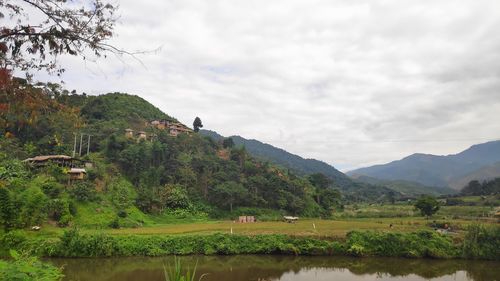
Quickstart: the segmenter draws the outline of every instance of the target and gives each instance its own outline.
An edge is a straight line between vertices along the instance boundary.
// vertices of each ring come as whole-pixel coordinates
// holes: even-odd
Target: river
[[[362,281],[371,280],[402,280],[413,281],[420,280],[459,281],[464,280],[483,281],[500,280],[500,262],[485,261],[384,258],[317,257],[269,256],[248,256],[190,256],[180,257],[182,264],[193,268],[197,262],[197,276],[204,274],[202,280],[207,281],[281,280],[286,281],[301,281],[312,280],[317,281],[330,280]],[[148,257],[128,257],[130,258],[57,259],[47,259],[53,264],[60,267],[64,267],[65,280],[80,281],[137,281],[141,280],[156,281],[164,281],[164,266],[171,266],[174,262],[173,257],[152,258]]]

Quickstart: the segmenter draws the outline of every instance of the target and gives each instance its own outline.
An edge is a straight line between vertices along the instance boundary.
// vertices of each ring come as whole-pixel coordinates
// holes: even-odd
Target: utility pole
[[[91,135],[88,135],[88,139],[87,152],[87,156],[89,154],[90,146],[90,141]]]
[[[76,145],[77,137],[75,132],[74,135],[74,144],[73,153],[72,157],[74,158],[76,153]]]
[[[80,158],[81,156],[82,148],[83,134],[81,134],[80,142],[79,153]]]

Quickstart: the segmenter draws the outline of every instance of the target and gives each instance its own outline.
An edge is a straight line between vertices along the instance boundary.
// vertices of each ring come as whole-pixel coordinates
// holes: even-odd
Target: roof
[[[69,172],[67,173],[86,173],[86,170],[82,168],[71,168]]]
[[[143,131],[139,131],[138,134],[145,134],[147,133]]]
[[[24,162],[28,162],[35,161],[35,162],[40,161],[46,161],[51,159],[68,160],[72,160],[73,158],[69,156],[63,155],[44,155],[40,156],[36,156],[32,158],[28,158],[22,161]]]

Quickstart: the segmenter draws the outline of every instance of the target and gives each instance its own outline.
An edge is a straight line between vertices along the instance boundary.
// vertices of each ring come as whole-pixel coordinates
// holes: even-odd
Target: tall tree
[[[198,117],[196,117],[193,123],[193,128],[195,132],[199,132],[200,128],[204,127],[203,126],[201,119]]]

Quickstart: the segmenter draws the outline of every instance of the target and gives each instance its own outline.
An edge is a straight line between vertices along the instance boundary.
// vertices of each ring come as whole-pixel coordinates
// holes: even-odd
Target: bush
[[[118,217],[117,217],[111,221],[108,226],[111,228],[118,229],[120,228],[120,225]]]
[[[97,198],[97,193],[94,186],[89,182],[83,181],[81,181],[74,184],[73,185],[69,193],[72,197],[78,201],[83,202],[90,202],[97,201],[98,197]]]
[[[402,257],[421,257],[444,258],[454,257],[458,255],[457,249],[453,244],[450,238],[430,231],[421,231],[413,233],[387,233],[351,231],[347,236],[346,246],[348,247],[348,253],[355,256],[363,256],[368,255],[379,256]]]
[[[117,212],[117,216],[121,218],[126,218],[128,215],[128,213],[126,212],[127,211],[122,209]]]
[[[500,259],[500,226],[490,226],[488,227],[475,224],[468,227],[467,232],[465,236],[462,249],[462,253],[463,257],[467,258],[478,259],[489,259],[496,260]]]
[[[33,280],[37,280],[52,281],[61,280],[63,276],[61,270],[49,264],[41,262],[36,258],[25,255],[19,255],[15,250],[10,252],[13,261],[6,261],[0,260],[0,280],[18,281]]]

